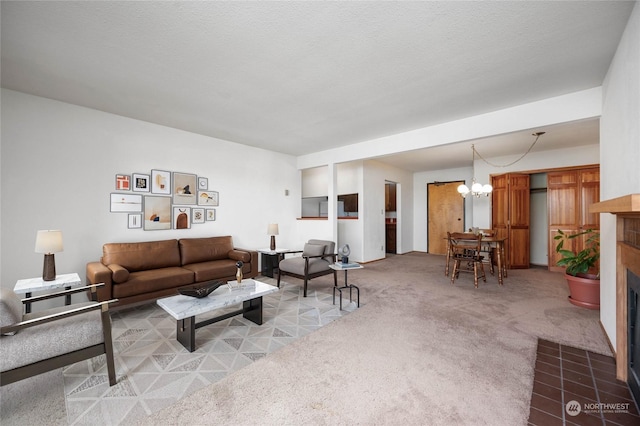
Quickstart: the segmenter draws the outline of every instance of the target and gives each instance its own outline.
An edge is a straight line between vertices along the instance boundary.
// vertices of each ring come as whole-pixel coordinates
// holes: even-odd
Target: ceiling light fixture
[[[476,181],[475,174],[475,153],[476,155],[475,145],[472,144],[472,160],[473,176],[471,189],[464,184],[459,185],[457,189],[458,193],[464,198],[470,193],[478,199],[481,195],[489,196],[493,190],[493,187],[489,184],[482,185]]]
[[[470,189],[464,184],[458,186],[457,191],[462,197],[466,197],[470,193],[478,199],[481,195],[489,196],[493,190],[493,187],[489,184],[482,185],[482,184],[476,182],[475,175],[475,155],[477,154],[479,158],[487,164],[494,167],[508,167],[520,161],[530,152],[537,142],[540,137],[546,133],[545,131],[532,133],[536,138],[525,153],[515,160],[507,164],[501,165],[495,164],[482,157],[475,149],[475,145],[472,144],[473,158],[472,162],[473,172],[472,187]]]

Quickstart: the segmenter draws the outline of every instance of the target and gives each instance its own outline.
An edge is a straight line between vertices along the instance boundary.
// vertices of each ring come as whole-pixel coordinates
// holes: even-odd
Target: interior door
[[[528,268],[530,256],[530,178],[528,174],[509,173],[502,175],[490,177],[493,188],[492,197],[492,228],[496,230],[498,237],[507,238],[505,245],[507,268]]]
[[[457,188],[463,181],[443,183],[439,182],[427,184],[428,222],[428,252],[431,254],[438,254],[445,255],[447,250],[447,232],[464,232],[464,198],[457,192]]]
[[[549,271],[561,271],[565,269],[556,265],[560,257],[554,250],[557,243],[554,239],[559,229],[566,233],[571,234],[590,229],[599,229],[599,214],[593,214],[588,211],[589,205],[599,201],[599,167],[582,169],[557,171],[548,173],[549,238]],[[572,251],[581,251],[585,240],[575,239],[565,242],[565,248]]]

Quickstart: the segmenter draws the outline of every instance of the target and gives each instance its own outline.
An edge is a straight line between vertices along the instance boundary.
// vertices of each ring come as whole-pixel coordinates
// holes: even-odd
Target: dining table
[[[505,251],[505,243],[508,238],[506,237],[490,236],[483,235],[481,241],[482,246],[487,248],[488,252],[491,248],[496,255],[496,260],[498,275],[498,281],[499,285],[503,285],[503,281],[507,276],[508,265],[506,260]],[[448,276],[449,272],[449,266],[451,254],[449,243],[447,246],[446,262],[445,275]],[[477,241],[477,237],[473,233],[469,233],[469,242]],[[493,258],[488,261],[493,261]]]

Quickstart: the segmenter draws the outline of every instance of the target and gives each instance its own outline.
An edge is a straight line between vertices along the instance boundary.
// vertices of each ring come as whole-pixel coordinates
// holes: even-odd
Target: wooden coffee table
[[[255,282],[255,288],[243,288],[231,290],[226,284],[218,288],[206,297],[202,298],[197,298],[181,295],[173,296],[157,300],[157,304],[177,320],[177,340],[190,352],[195,351],[195,330],[202,327],[241,314],[247,319],[259,325],[263,323],[262,314],[262,297],[280,290],[276,287],[256,280],[246,279],[242,283]],[[196,323],[196,316],[214,311],[218,309],[229,307],[240,303],[244,304],[241,309],[209,319]]]

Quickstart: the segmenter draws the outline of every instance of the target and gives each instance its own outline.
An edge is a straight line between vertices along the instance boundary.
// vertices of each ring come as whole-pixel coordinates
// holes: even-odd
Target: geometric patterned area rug
[[[216,382],[230,374],[355,310],[356,304],[343,299],[343,310],[339,311],[339,303],[332,304],[332,288],[309,288],[308,297],[302,297],[301,283],[289,284],[282,281],[280,291],[263,297],[263,325],[257,325],[240,315],[196,329],[196,350],[190,354],[176,339],[176,321],[155,303],[112,312],[112,335],[118,384],[112,387],[108,385],[104,355],[74,364],[63,370],[65,397],[69,425],[115,425],[128,424],[166,407],[204,387]],[[197,317],[198,321],[238,309],[234,306],[228,309]],[[275,279],[259,277],[260,281],[275,285]]]

